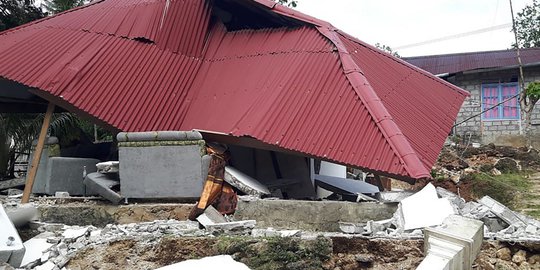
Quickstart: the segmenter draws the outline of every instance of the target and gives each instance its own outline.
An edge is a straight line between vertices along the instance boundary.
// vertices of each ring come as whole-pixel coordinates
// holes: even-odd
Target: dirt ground
[[[222,254],[229,254],[236,260],[244,263],[254,270],[297,269],[316,269],[339,270],[368,269],[382,270],[389,269],[416,269],[424,257],[423,250],[423,240],[383,239],[348,238],[343,237],[302,240],[293,238],[214,237],[196,238],[171,236],[159,239],[145,240],[125,239],[102,245],[87,247],[71,260],[67,266],[70,269],[131,269],[135,270],[152,269],[189,259],[193,259]],[[474,264],[472,269],[540,269],[540,246],[525,247],[515,243],[510,244],[493,241],[485,241],[482,250]],[[513,262],[518,254],[525,254],[523,261]],[[506,255],[501,251],[507,251]]]

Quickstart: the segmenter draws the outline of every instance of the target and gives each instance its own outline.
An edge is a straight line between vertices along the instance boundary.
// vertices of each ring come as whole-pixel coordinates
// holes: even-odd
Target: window
[[[520,115],[519,110],[519,104],[517,95],[519,87],[517,83],[499,83],[495,84],[482,84],[482,111],[492,107],[494,107],[482,114],[482,119],[487,120],[515,119],[519,119]],[[502,104],[504,100],[508,100]]]

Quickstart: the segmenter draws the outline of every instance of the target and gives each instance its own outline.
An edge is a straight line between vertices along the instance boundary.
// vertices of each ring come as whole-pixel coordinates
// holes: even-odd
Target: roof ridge
[[[403,57],[403,59],[411,60],[415,59],[428,58],[438,57],[455,56],[467,55],[482,54],[493,53],[510,52],[514,52],[517,50],[513,48],[496,50],[484,51],[463,52],[455,53],[442,54],[424,55],[407,57]],[[532,47],[528,48],[520,48],[520,51],[539,50],[540,50],[540,47]]]
[[[337,48],[344,72],[351,85],[375,122],[377,126],[394,152],[402,163],[404,168],[412,178],[424,178],[430,176],[429,169],[425,167],[418,154],[411,145],[384,105],[370,84],[360,68],[354,61],[342,42],[336,31],[325,27],[317,27],[320,33],[331,41]],[[361,85],[367,86],[368,91],[361,92],[358,88]]]

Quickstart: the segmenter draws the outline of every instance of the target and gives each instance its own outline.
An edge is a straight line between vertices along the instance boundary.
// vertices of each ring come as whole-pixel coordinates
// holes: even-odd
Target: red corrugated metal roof
[[[218,18],[212,15],[212,6],[201,0],[107,0],[0,34],[0,76],[37,88],[36,93],[123,131],[176,130],[198,129],[240,137],[246,136],[280,148],[407,179],[427,177],[467,93],[337,30],[329,24],[264,0],[242,0],[253,8],[264,9],[275,14],[307,23],[304,27],[228,31]]]
[[[411,57],[403,58],[409,63],[436,75],[441,74],[449,74],[472,70],[478,69],[493,68],[510,67],[518,65],[517,54],[515,49],[510,50],[503,50],[465,53],[438,55]],[[526,48],[524,49],[520,49],[521,60],[524,65],[536,64],[540,64],[540,48]]]

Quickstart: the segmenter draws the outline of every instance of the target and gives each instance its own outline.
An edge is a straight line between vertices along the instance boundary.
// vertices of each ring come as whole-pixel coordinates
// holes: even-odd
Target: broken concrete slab
[[[376,194],[377,201],[378,200],[382,202],[395,202],[397,203],[410,196],[414,194],[413,192],[405,191],[384,191]]]
[[[322,175],[315,175],[315,184],[329,191],[340,194],[374,194],[379,192],[379,188],[363,181],[330,176]]]
[[[226,223],[227,221],[223,215],[216,210],[213,206],[208,206],[205,210],[203,214],[200,215],[196,218],[199,223],[205,228],[210,225],[222,223]]]
[[[224,180],[230,184],[234,187],[245,193],[249,195],[257,196],[270,195],[271,193],[267,186],[264,185],[257,180],[243,173],[234,167],[226,166],[225,169],[225,175]]]
[[[86,187],[106,199],[110,201],[114,204],[118,204],[122,201],[123,197],[119,193],[114,190],[119,190],[120,181],[116,179],[116,177],[101,173],[97,172],[95,173],[91,173],[86,176],[83,182]]]
[[[242,234],[247,232],[254,228],[257,222],[254,220],[241,220],[243,221],[238,221],[228,222],[222,223],[210,224],[206,226],[206,229],[212,233],[234,233],[238,232]]]
[[[89,227],[85,227],[83,228],[69,228],[65,230],[62,234],[63,238],[69,240],[73,240],[83,236],[86,235],[89,230]]]
[[[209,257],[198,259],[188,260],[156,269],[157,270],[207,270],[224,269],[247,270],[251,269],[244,264],[236,261],[229,255],[219,255],[217,256]]]
[[[104,162],[101,162],[96,164],[97,172],[105,174],[118,174],[119,172],[119,161],[108,161]]]
[[[14,188],[24,186],[26,182],[26,179],[22,179],[18,178],[17,179],[13,179],[9,180],[0,181],[0,190],[2,190]]]
[[[521,219],[518,215],[507,207],[490,197],[486,195],[486,196],[482,197],[478,202],[484,205],[490,209],[490,211],[506,222],[507,224],[519,227],[526,227],[526,221]]]
[[[6,262],[15,267],[19,267],[23,258],[25,252],[25,248],[21,239],[17,231],[5,211],[2,205],[0,203],[0,262]]]
[[[300,230],[277,230],[273,228],[267,228],[265,229],[253,229],[251,233],[252,238],[253,237],[294,237],[302,235]]]
[[[24,242],[24,246],[26,250],[20,266],[24,267],[36,261],[40,260],[44,252],[46,252],[49,248],[53,246],[53,244],[48,242],[47,238],[54,236],[54,233],[46,232],[40,234],[35,237],[28,240]]]
[[[430,183],[423,188],[423,189],[411,196],[402,200],[400,203],[400,208],[396,214],[398,217],[400,227],[404,230],[410,230],[422,228],[441,224],[447,217],[453,214],[456,214],[454,208],[448,199],[438,197],[435,187]]]

